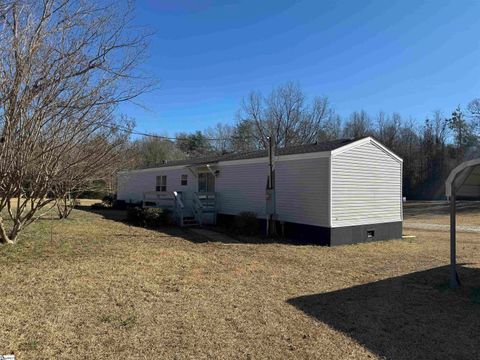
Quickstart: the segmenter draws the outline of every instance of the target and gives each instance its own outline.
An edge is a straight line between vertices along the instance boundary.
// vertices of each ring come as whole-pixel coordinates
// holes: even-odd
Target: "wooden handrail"
[[[203,205],[197,193],[194,193],[194,195],[193,199],[194,205],[195,205],[200,208],[203,208]]]
[[[175,200],[176,201],[182,210],[184,207],[184,205],[180,195],[180,194],[179,195],[177,191],[175,191],[173,192],[175,199]]]
[[[198,193],[195,192],[193,195],[193,211],[196,218],[199,224],[202,225],[203,219],[203,205],[199,197],[198,198]]]
[[[215,192],[203,193],[194,192],[193,197],[193,207],[194,213],[197,218],[197,221],[202,225],[204,213],[213,214],[214,218],[214,223],[216,223],[216,199],[217,197]]]
[[[174,200],[174,211],[177,216],[177,220],[180,226],[183,226],[183,213],[184,205],[180,195],[177,191],[175,191],[173,192]]]

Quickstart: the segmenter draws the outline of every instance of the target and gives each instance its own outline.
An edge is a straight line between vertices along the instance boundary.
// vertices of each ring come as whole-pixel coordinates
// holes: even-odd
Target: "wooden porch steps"
[[[197,220],[192,216],[184,216],[183,219],[183,226],[185,227],[189,227],[198,226],[199,224]]]
[[[168,209],[172,211],[175,222],[181,226],[198,226],[216,224],[217,209],[216,204],[216,192],[193,192],[193,199],[192,203],[185,206],[183,199],[184,197],[182,192],[172,191],[174,192],[158,191],[153,192],[145,192],[143,198],[143,207],[150,207]]]

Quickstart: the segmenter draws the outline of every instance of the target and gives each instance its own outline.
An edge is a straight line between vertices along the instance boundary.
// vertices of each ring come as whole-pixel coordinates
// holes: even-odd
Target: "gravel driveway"
[[[425,230],[442,231],[448,232],[451,226],[442,224],[425,223],[413,222],[405,219],[403,226],[406,229],[418,229]],[[480,226],[473,226],[457,225],[457,232],[480,233]]]
[[[406,229],[414,229],[435,231],[444,232],[449,232],[450,228],[449,222],[450,210],[450,205],[448,201],[411,201],[404,204],[404,220],[403,227]],[[480,220],[480,201],[457,201],[457,214],[466,225],[457,225],[457,232],[470,233],[480,233]]]

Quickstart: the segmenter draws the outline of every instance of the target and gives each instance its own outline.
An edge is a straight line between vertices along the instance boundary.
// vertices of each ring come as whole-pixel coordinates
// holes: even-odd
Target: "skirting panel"
[[[376,241],[394,239],[401,239],[402,235],[402,221],[398,222],[384,223],[354,226],[334,228],[331,229],[330,246],[358,243],[370,241]]]
[[[402,221],[398,222],[384,223],[332,228],[295,223],[285,222],[278,223],[278,233],[294,243],[305,244],[314,244],[332,246],[358,243],[372,241],[377,241],[393,239],[400,239],[402,236]],[[236,216],[223,214],[218,214],[217,223],[223,225],[231,224]],[[265,220],[260,219],[260,231],[259,235],[265,236],[266,226]]]

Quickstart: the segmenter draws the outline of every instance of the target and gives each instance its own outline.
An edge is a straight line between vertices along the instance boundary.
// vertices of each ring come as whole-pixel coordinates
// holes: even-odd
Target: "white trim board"
[[[332,151],[332,156],[334,156],[357,147],[360,146],[370,143],[374,145],[396,160],[401,163],[403,163],[403,159],[401,158],[372,137],[367,137],[359,140],[338,148]]]

